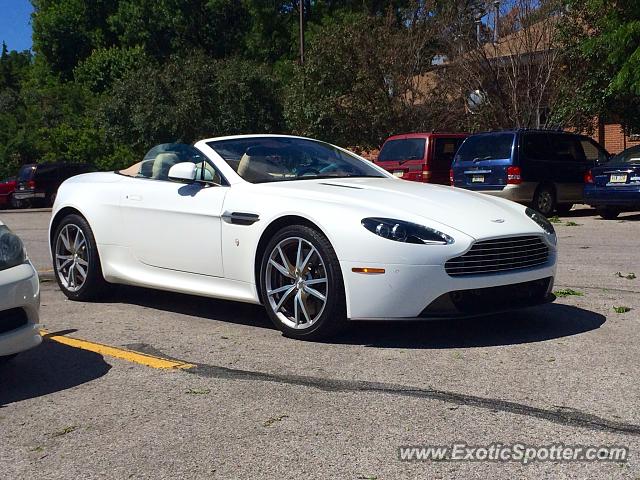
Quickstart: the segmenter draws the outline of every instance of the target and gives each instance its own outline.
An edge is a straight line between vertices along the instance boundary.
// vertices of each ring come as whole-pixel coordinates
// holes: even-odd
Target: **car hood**
[[[352,178],[305,180],[261,184],[264,188],[283,195],[299,198],[306,198],[352,206],[374,211],[376,215],[410,221],[419,221],[428,227],[431,221],[459,231],[478,239],[527,233],[540,234],[544,231],[524,213],[525,207],[510,201],[457,188],[386,178]]]

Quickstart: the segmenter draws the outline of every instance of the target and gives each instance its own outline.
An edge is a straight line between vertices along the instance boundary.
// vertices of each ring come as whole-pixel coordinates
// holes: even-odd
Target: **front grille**
[[[0,334],[12,331],[25,325],[28,323],[26,312],[21,308],[15,308],[3,311],[0,311]]]
[[[520,236],[514,237],[494,239],[476,242],[468,252],[461,256],[448,260],[445,264],[445,271],[452,276],[457,276],[492,273],[533,267],[545,264],[548,260],[549,254],[549,249],[539,236]]]

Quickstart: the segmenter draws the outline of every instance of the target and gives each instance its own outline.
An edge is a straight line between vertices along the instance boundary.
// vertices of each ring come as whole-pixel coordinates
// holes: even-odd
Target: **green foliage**
[[[566,289],[557,290],[552,293],[558,297],[562,297],[562,298],[570,296],[581,296],[585,295],[581,292],[570,288],[564,288]]]
[[[299,0],[34,0],[33,36],[34,52],[10,52],[4,45],[0,59],[0,176],[14,174],[22,163],[41,161],[91,162],[102,169],[116,169],[133,162],[155,143],[180,140],[187,142],[214,135],[287,131],[314,136],[346,146],[377,147],[388,135],[406,131],[480,129],[490,126],[484,116],[465,112],[467,89],[430,88],[433,82],[444,83],[431,61],[444,53],[454,60],[463,50],[448,50],[449,45],[475,42],[475,15],[488,4],[481,0],[303,0],[306,43],[305,65],[299,64]],[[605,0],[531,0],[535,8],[524,18],[528,25],[559,11],[558,2],[565,1],[571,7],[561,20],[565,57],[564,102],[555,114],[554,124],[590,125],[594,115],[614,111],[627,126],[640,127],[640,3],[627,0],[612,3]],[[535,98],[527,88],[517,89]]]
[[[74,72],[74,76],[76,81],[87,86],[91,91],[99,93],[105,91],[117,80],[121,79],[126,73],[147,63],[151,63],[151,60],[140,46],[129,48],[123,48],[113,47],[94,50],[90,56],[75,67]]]
[[[162,65],[147,65],[130,72],[103,98],[99,111],[99,121],[106,134],[108,140],[114,143],[129,145],[140,154],[154,144],[174,141],[191,142],[200,138],[226,134],[277,131],[281,127],[276,83],[264,68],[253,62],[239,59],[213,60],[200,52],[184,57],[176,57]]]
[[[388,135],[399,132],[435,128],[437,124],[438,99],[434,98],[427,108],[425,95],[416,88],[415,77],[429,65],[433,57],[435,44],[428,25],[416,26],[410,31],[394,18],[359,15],[347,15],[310,30],[307,60],[303,66],[294,65],[292,77],[285,89],[285,116],[290,128],[302,134],[320,137],[343,145],[379,146]]]
[[[566,117],[575,116],[580,127],[591,122],[594,115],[612,115],[628,127],[640,128],[640,3],[636,1],[611,2],[607,0],[567,0],[569,14],[563,17],[562,41],[566,53],[567,75],[565,108],[559,115]]]

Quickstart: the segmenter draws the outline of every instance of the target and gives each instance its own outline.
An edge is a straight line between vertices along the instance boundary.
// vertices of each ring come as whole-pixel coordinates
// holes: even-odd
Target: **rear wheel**
[[[65,217],[57,227],[53,240],[53,266],[57,282],[63,292],[69,299],[82,301],[99,299],[108,292],[110,285],[104,280],[101,269],[100,261],[94,236],[88,222],[82,217],[74,213]]]
[[[314,229],[304,226],[297,225],[282,228],[268,244],[262,259],[260,289],[261,300],[274,324],[286,335],[293,338],[315,340],[335,335],[346,326],[346,305],[344,285],[338,259],[328,239]]]
[[[555,193],[552,187],[548,185],[540,185],[536,191],[533,200],[533,208],[545,216],[548,217],[552,215],[556,208],[556,204]]]
[[[621,211],[620,209],[613,207],[608,206],[606,207],[598,207],[596,210],[599,215],[604,219],[611,220],[617,218]]]

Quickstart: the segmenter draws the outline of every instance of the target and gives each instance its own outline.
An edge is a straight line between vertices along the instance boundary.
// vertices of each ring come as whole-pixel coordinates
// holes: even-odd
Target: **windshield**
[[[627,149],[620,153],[616,155],[610,160],[609,165],[624,164],[640,164],[640,145],[638,145]]]
[[[379,154],[378,161],[403,160],[415,160],[424,158],[425,146],[425,138],[412,138],[410,139],[392,140],[385,142],[382,149]]]
[[[454,161],[479,161],[486,160],[507,159],[511,157],[512,148],[514,137],[514,133],[501,133],[495,134],[476,135],[468,137],[461,146],[455,157]]]
[[[367,177],[386,177],[370,164],[327,143],[308,139],[284,137],[255,137],[253,138],[241,138],[208,142],[208,146],[218,153],[243,179],[252,183],[259,183],[322,178]]]

